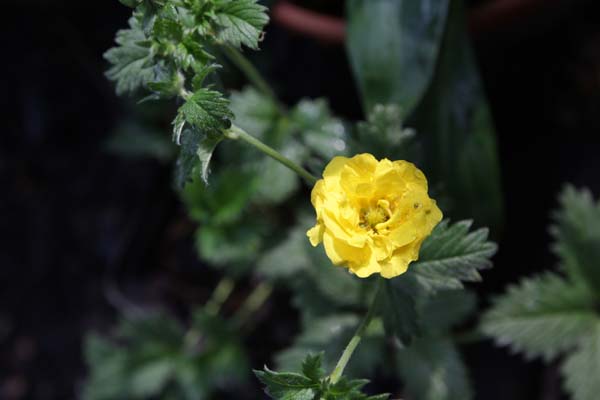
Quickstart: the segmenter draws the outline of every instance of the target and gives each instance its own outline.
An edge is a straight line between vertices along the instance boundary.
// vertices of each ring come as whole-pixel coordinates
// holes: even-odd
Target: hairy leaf
[[[561,210],[555,213],[555,219],[556,223],[551,229],[556,241],[554,249],[561,259],[562,266],[572,279],[580,281],[589,286],[597,296],[600,296],[600,202],[595,202],[589,190],[578,191],[571,186],[567,186],[560,195]]]
[[[386,400],[390,395],[385,395],[368,396],[360,391],[369,381],[364,379],[350,380],[343,376],[336,384],[330,382],[328,378],[324,376],[324,372],[321,368],[322,354],[315,355],[308,354],[302,364],[302,373],[288,372],[275,372],[266,367],[261,371],[254,371],[259,380],[266,386],[266,391],[269,396],[276,400]]]
[[[220,136],[209,136],[205,135],[195,127],[191,127],[184,130],[182,136],[180,153],[176,163],[175,178],[178,187],[183,188],[187,182],[192,180],[192,174],[196,166],[200,163],[200,176],[205,183],[208,183],[209,166],[212,155],[216,147],[224,137]]]
[[[401,108],[396,105],[385,105],[377,104],[369,114],[367,121],[359,122],[357,126],[358,136],[358,142],[357,146],[362,152],[367,151],[375,155],[379,158],[386,157],[392,159],[405,159],[414,160],[416,156],[414,145],[415,130],[404,127]]]
[[[140,19],[135,16],[129,19],[129,29],[117,31],[115,42],[119,45],[105,52],[104,57],[111,65],[110,69],[106,72],[106,76],[111,80],[116,82],[116,92],[118,96],[127,93],[133,93],[144,86],[149,82],[153,81],[155,77],[154,70],[155,63],[150,48],[147,37],[142,29]]]
[[[264,371],[254,371],[259,380],[265,385],[267,394],[272,398],[278,400],[313,400],[315,397],[320,385],[302,374],[286,372],[281,373],[270,370],[265,366]]]
[[[229,108],[229,101],[219,92],[206,89],[200,89],[189,98],[179,109],[177,117],[173,123],[174,127],[174,141],[179,144],[183,126],[187,123],[197,128],[199,132],[206,136],[222,136],[222,130],[230,128],[233,115]]]
[[[590,334],[581,340],[577,350],[567,358],[562,366],[561,372],[565,378],[565,387],[572,396],[573,400],[596,400],[600,391],[600,381],[598,378],[598,371],[600,371],[600,323],[596,322]]]
[[[257,4],[257,0],[215,0],[216,7],[215,14],[219,28],[217,35],[219,40],[235,47],[239,48],[242,44],[253,49],[258,49],[258,45],[264,25],[268,23],[269,19],[264,6]]]
[[[584,286],[572,284],[557,274],[547,273],[538,277],[525,279],[517,286],[511,286],[505,294],[497,298],[492,308],[486,313],[482,322],[482,329],[484,333],[494,338],[499,345],[508,345],[515,351],[522,352],[530,358],[540,356],[548,360],[567,350],[572,349],[580,340],[582,336],[588,334],[597,322],[593,309],[593,299]]]
[[[478,270],[491,267],[492,264],[490,258],[496,253],[497,247],[494,243],[487,240],[488,230],[484,228],[469,232],[472,221],[462,221],[451,224],[446,220],[437,225],[429,237],[423,242],[419,256],[419,260],[411,265],[409,271],[414,274],[417,280],[426,290],[433,291],[441,289],[457,289],[463,287],[462,281],[480,281],[481,277]]]

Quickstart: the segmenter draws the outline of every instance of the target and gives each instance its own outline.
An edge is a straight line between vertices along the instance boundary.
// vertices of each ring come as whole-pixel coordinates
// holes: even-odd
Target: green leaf
[[[143,32],[139,18],[135,16],[129,19],[129,29],[121,30],[117,32],[115,41],[119,45],[105,52],[104,57],[111,65],[110,69],[106,72],[106,76],[111,80],[116,82],[116,92],[118,96],[127,93],[133,93],[155,79],[154,68],[155,62],[149,45],[147,36]]]
[[[395,103],[401,106],[407,113],[411,113],[423,95],[430,82],[435,68],[448,11],[448,0],[436,0],[428,2],[426,6],[420,2],[406,0],[348,0],[346,4],[348,17],[348,30],[347,45],[354,74],[361,92],[366,111],[371,109],[377,104],[388,104]]]
[[[425,338],[417,340],[408,348],[399,351],[397,358],[398,369],[405,385],[407,398],[423,400],[468,400],[473,398],[473,392],[467,374],[466,368],[457,350],[452,342],[446,339],[438,339]]]
[[[296,273],[305,269],[309,266],[311,261],[306,244],[306,230],[301,226],[292,229],[284,240],[261,257],[258,262],[258,272],[271,279],[289,279]]]
[[[302,363],[302,371],[303,375],[307,377],[314,382],[320,382],[321,378],[325,375],[322,365],[323,353],[320,353],[315,355],[308,354],[305,359]]]
[[[553,249],[561,259],[561,264],[563,268],[572,279],[579,281],[590,287],[598,298],[600,294],[600,202],[595,202],[590,191],[585,189],[578,191],[571,186],[567,186],[560,196],[561,210],[555,213],[555,225],[550,229],[556,241]]]
[[[186,185],[181,194],[191,218],[202,225],[223,226],[242,225],[248,222],[242,222],[245,210],[253,191],[253,176],[234,166],[225,167],[214,174],[209,188],[197,179],[191,184]]]
[[[401,109],[395,105],[385,105],[377,104],[368,115],[368,121],[358,123],[357,126],[359,151],[366,151],[376,155],[378,158],[405,159],[413,160],[417,157],[415,151],[412,147],[414,141],[415,133],[413,129],[403,127],[403,121]]]
[[[242,44],[253,49],[258,49],[258,42],[260,41],[263,28],[268,22],[269,18],[266,12],[267,8],[257,3],[257,0],[215,0],[215,10],[216,20],[219,27],[217,34],[218,40],[224,42],[237,48],[241,47]]]
[[[232,113],[229,109],[229,101],[219,92],[206,89],[200,89],[191,96],[179,109],[177,117],[173,123],[174,127],[174,141],[179,144],[182,130],[185,123],[189,124],[193,126],[206,137],[221,137],[223,129],[228,129],[231,125]]]
[[[572,396],[573,400],[596,400],[600,391],[600,381],[598,378],[598,371],[600,371],[600,325],[597,321],[589,335],[582,339],[576,351],[567,358],[562,366],[561,371],[565,379],[565,387]]]
[[[381,289],[379,301],[380,313],[382,314],[386,332],[396,335],[404,344],[409,344],[415,335],[419,333],[418,317],[416,312],[414,300],[406,286],[406,280],[401,277],[392,281],[385,280]]]
[[[257,178],[256,191],[254,196],[254,200],[260,203],[271,204],[281,203],[290,197],[300,186],[300,178],[296,173],[277,161],[268,157],[263,157],[257,166]],[[300,165],[307,156],[307,150],[299,143],[295,141],[290,141],[277,150],[289,159]]]
[[[313,153],[325,162],[329,162],[334,157],[338,155],[345,155],[350,150],[348,132],[343,122],[339,119],[334,117],[326,99],[322,98],[316,99],[303,99],[290,111],[290,129],[295,131],[301,133],[300,139],[308,148]],[[313,168],[320,172],[324,167],[324,163],[320,163]]]
[[[260,227],[253,226],[251,221],[240,221],[240,226],[235,225],[223,227],[208,225],[201,226],[196,233],[196,242],[198,253],[200,257],[216,266],[227,266],[231,268],[244,269],[242,264],[247,263],[255,259],[260,252],[262,241]]]
[[[458,289],[463,287],[462,282],[480,281],[481,277],[478,270],[491,267],[492,264],[490,258],[496,253],[497,247],[494,243],[487,240],[488,230],[484,228],[469,232],[472,221],[461,221],[450,225],[446,219],[438,224],[429,237],[424,241],[420,250],[419,260],[411,265],[409,271],[426,290],[434,292],[441,289]]]
[[[509,346],[515,351],[524,353],[529,358],[540,356],[548,361],[563,352],[571,349],[580,341],[581,337],[589,333],[598,321],[593,308],[593,299],[584,286],[572,284],[554,273],[547,273],[541,276],[522,280],[518,286],[510,286],[505,294],[495,300],[493,307],[484,315],[481,328],[486,335],[493,337],[499,345]]]
[[[175,176],[176,183],[179,188],[183,188],[185,184],[193,179],[192,175],[195,167],[200,163],[200,176],[205,183],[208,183],[209,165],[214,151],[219,143],[223,140],[223,136],[211,136],[203,134],[197,127],[191,127],[185,129],[181,135],[182,137],[180,141],[181,147],[180,153],[176,163]]]
[[[466,31],[465,10],[461,0],[451,1],[446,30],[441,47],[435,74],[425,94],[409,120],[409,125],[416,129],[423,144],[423,168],[429,180],[447,195],[448,201],[441,205],[445,214],[455,219],[473,218],[480,225],[498,229],[503,222],[502,215],[502,195],[496,141],[492,121]]]
[[[265,366],[263,371],[254,371],[259,380],[265,385],[267,394],[274,399],[279,400],[314,400],[318,389],[320,385],[315,383],[309,378],[303,375],[296,373],[285,372],[281,373],[272,371]]]
[[[266,385],[266,391],[269,396],[277,400],[384,400],[388,398],[388,395],[367,396],[360,390],[370,381],[363,379],[348,380],[344,375],[339,381],[334,384],[324,377],[324,373],[321,367],[321,355],[315,356],[308,354],[303,362],[302,374],[290,372],[274,372],[265,367],[263,371],[254,371],[256,375],[262,383]]]
[[[434,334],[448,332],[453,326],[462,322],[472,313],[475,311],[477,298],[474,293],[464,290],[441,290],[433,295],[425,297],[417,307],[423,329],[429,333]]]
[[[275,359],[279,369],[299,372],[300,365],[307,355],[323,352],[323,368],[327,371],[332,370],[359,323],[359,318],[355,315],[344,313],[315,318],[304,318],[302,332],[295,338],[292,346],[278,353]],[[374,369],[381,364],[385,351],[383,340],[383,331],[373,332],[370,328],[351,358],[352,362],[348,364],[344,374],[351,376],[361,376],[367,374],[372,374]]]
[[[172,377],[174,372],[175,366],[172,360],[165,358],[150,362],[133,370],[131,378],[131,394],[136,398],[143,398],[158,395]]]
[[[248,86],[241,91],[232,93],[230,97],[230,107],[235,116],[234,120],[235,124],[259,139],[263,140],[276,122],[278,115],[277,107],[271,99],[252,87]]]

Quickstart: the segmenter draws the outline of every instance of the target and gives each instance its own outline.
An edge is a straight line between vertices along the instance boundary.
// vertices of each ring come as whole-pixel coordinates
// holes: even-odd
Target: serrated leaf
[[[590,334],[581,340],[576,351],[567,358],[561,368],[561,372],[565,379],[565,387],[572,396],[573,400],[596,400],[600,391],[600,381],[598,378],[598,371],[600,371],[600,325],[597,321]]]
[[[555,273],[547,273],[541,276],[522,280],[519,285],[510,286],[505,294],[496,299],[493,306],[483,317],[481,328],[485,334],[494,338],[497,344],[510,347],[515,351],[524,353],[529,358],[541,356],[546,360],[550,360],[559,354],[574,347],[584,335],[589,333],[598,321],[593,309],[593,299],[586,287],[574,285]]]
[[[215,14],[217,23],[219,27],[217,34],[217,39],[237,48],[241,47],[242,44],[253,49],[258,49],[258,43],[260,40],[263,28],[268,23],[269,18],[266,12],[267,8],[259,4],[258,5],[256,0],[215,0]]]
[[[303,375],[307,377],[315,383],[319,382],[325,373],[322,367],[323,352],[315,355],[308,354],[305,359],[302,363],[302,371]]]
[[[235,124],[259,139],[264,140],[269,130],[271,130],[278,117],[278,112],[276,104],[268,97],[252,87],[246,87],[241,91],[232,93],[230,97],[230,107],[235,116],[234,120]]]
[[[111,65],[110,69],[106,72],[106,76],[111,80],[116,82],[116,92],[118,96],[127,93],[133,93],[144,86],[149,82],[153,81],[155,77],[154,68],[154,62],[150,47],[146,42],[148,38],[142,30],[140,19],[136,17],[129,18],[129,29],[121,30],[117,32],[115,40],[118,46],[110,49],[104,53],[104,57]]]
[[[379,296],[379,308],[383,318],[385,328],[388,333],[396,336],[406,345],[410,343],[415,335],[419,332],[418,318],[415,307],[415,302],[405,286],[405,280],[401,277],[391,281],[383,281]]]
[[[494,243],[487,240],[488,230],[484,228],[469,232],[472,221],[461,221],[450,225],[447,219],[438,224],[429,237],[424,241],[420,250],[419,260],[410,265],[410,270],[420,284],[427,290],[433,292],[442,289],[458,289],[463,287],[462,281],[472,282],[482,280],[478,270],[491,267],[492,263],[490,259],[496,252],[497,247]]]
[[[345,155],[350,151],[348,132],[346,127],[340,119],[334,117],[327,100],[323,98],[315,99],[303,99],[290,111],[290,128],[302,134],[300,139],[310,150],[313,153],[324,161],[327,162],[337,155]],[[313,163],[314,169],[320,171],[325,167],[323,163]]]
[[[411,148],[415,134],[414,129],[404,127],[402,109],[398,106],[393,104],[387,105],[378,104],[373,107],[368,116],[368,120],[357,124],[358,142],[357,146],[363,151],[367,151],[374,154],[379,158],[404,159],[415,159],[416,155],[415,150]]]
[[[351,0],[347,2],[348,24],[347,45],[354,74],[361,92],[366,111],[371,110],[377,103],[384,104],[398,103],[409,114],[423,95],[429,84],[435,68],[448,12],[448,0],[436,0],[426,3],[403,0]]]
[[[420,400],[468,400],[473,398],[473,392],[467,374],[466,368],[456,348],[450,340],[425,338],[416,340],[409,348],[400,350],[397,356],[397,363],[400,374],[405,385],[407,397]]]
[[[319,387],[320,386],[305,376],[297,373],[283,372],[281,373],[270,370],[265,366],[264,371],[254,371],[259,380],[265,385],[267,394],[272,398],[278,400],[313,400]]]
[[[590,287],[593,292],[600,296],[600,202],[595,202],[589,190],[585,189],[578,191],[571,186],[567,186],[560,195],[561,210],[554,214],[555,224],[551,229],[556,242],[552,248],[561,259],[561,265],[570,277]]]
[[[183,188],[185,184],[193,179],[192,174],[196,165],[200,165],[200,176],[205,183],[208,183],[209,168],[212,155],[218,144],[222,141],[224,137],[215,135],[211,136],[203,134],[197,127],[191,127],[184,130],[181,136],[181,148],[179,156],[177,160],[175,172],[175,181],[179,188]]]
[[[177,117],[174,122],[174,141],[179,144],[182,128],[185,123],[189,124],[197,128],[200,133],[207,137],[214,136],[222,137],[222,131],[230,127],[233,115],[229,108],[229,101],[219,92],[206,89],[201,89],[196,92],[179,108]]]

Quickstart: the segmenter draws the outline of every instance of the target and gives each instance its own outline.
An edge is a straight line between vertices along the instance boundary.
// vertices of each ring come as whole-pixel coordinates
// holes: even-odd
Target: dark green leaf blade
[[[559,354],[576,346],[582,337],[592,330],[597,320],[593,308],[593,298],[585,286],[574,285],[555,273],[547,273],[539,277],[525,279],[517,286],[510,286],[507,292],[496,300],[493,306],[485,315],[482,321],[481,329],[487,335],[494,338],[499,345],[509,345],[514,351],[522,352],[529,358],[540,356],[549,361]]]
[[[597,322],[590,334],[581,340],[579,348],[567,358],[562,366],[561,371],[565,379],[565,386],[572,396],[573,400],[596,400],[600,391],[600,381],[598,378],[598,371],[600,371],[600,326]]]
[[[590,192],[586,189],[579,191],[568,185],[560,195],[561,210],[555,213],[555,225],[550,228],[557,243],[552,247],[561,259],[561,265],[568,275],[574,280],[580,281],[589,287],[596,293],[600,293],[600,202],[595,202]]]
[[[457,0],[450,3],[447,25],[440,51],[436,71],[425,94],[409,120],[409,125],[415,128],[424,141],[423,166],[427,176],[434,186],[438,185],[447,197],[441,206],[447,216],[457,219],[472,218],[481,226],[488,226],[498,230],[502,223],[502,196],[496,140],[491,115],[487,104],[466,30],[465,9],[462,0]]]
[[[285,372],[276,372],[271,370],[265,366],[263,371],[259,371],[255,370],[254,372],[257,377],[266,387],[267,394],[274,399],[279,400],[313,400],[317,392],[319,385],[315,384],[312,380],[305,376],[297,373]]]
[[[174,122],[174,141],[179,143],[182,129],[186,123],[195,127],[206,136],[221,136],[224,129],[228,129],[231,125],[231,119],[234,117],[229,108],[229,101],[219,92],[206,89],[201,89],[196,92],[179,108],[178,115]]]
[[[354,74],[362,94],[365,110],[370,110],[377,104],[399,104],[409,115],[418,103],[428,86],[434,71],[448,11],[448,0],[438,0],[430,1],[425,8],[421,2],[405,0],[347,0],[348,28],[347,46]]]
[[[494,255],[497,249],[496,244],[487,240],[488,230],[484,228],[469,232],[472,221],[461,221],[450,225],[449,221],[445,220],[438,224],[429,237],[423,242],[420,252],[418,261],[411,264],[409,271],[414,274],[417,280],[426,290],[434,292],[441,289],[458,289],[463,287],[462,281],[481,281],[478,269],[489,268],[492,264],[490,258]]]
[[[409,283],[406,277],[401,276],[393,281],[386,280],[382,283],[383,287],[380,289],[379,300],[379,308],[383,318],[385,328],[387,332],[394,334],[406,345],[412,341],[413,337],[419,333],[420,329],[418,322],[418,316],[415,307],[415,302],[410,292],[410,288],[405,287]]]
[[[176,164],[175,179],[178,187],[183,188],[187,182],[191,180],[191,176],[198,162],[200,163],[200,176],[205,183],[208,183],[209,166],[212,155],[217,145],[223,140],[223,136],[210,136],[203,134],[200,130],[195,127],[191,127],[184,130],[182,136],[180,153]]]
[[[441,339],[423,338],[415,341],[409,348],[401,350],[398,354],[397,363],[400,374],[406,387],[407,397],[422,400],[468,400],[473,398],[473,391],[468,377],[466,368],[454,344],[449,339]]]

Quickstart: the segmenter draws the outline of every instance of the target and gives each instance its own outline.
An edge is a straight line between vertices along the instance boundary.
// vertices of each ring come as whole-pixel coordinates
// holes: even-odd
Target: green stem
[[[375,313],[378,298],[378,294],[381,284],[381,278],[378,282],[372,302],[365,316],[342,354],[329,378],[330,382],[333,384],[337,383],[343,374],[344,370],[350,359],[353,353],[359,344]]]
[[[224,134],[227,138],[236,140],[239,139],[243,140],[274,159],[286,166],[299,175],[312,185],[316,183],[318,179],[305,169],[297,164],[293,161],[287,158],[277,151],[249,134],[242,129],[234,125],[232,125],[230,129],[224,132]]]
[[[271,99],[277,106],[282,114],[286,114],[283,107],[279,102],[275,93],[271,87],[254,66],[238,49],[226,45],[222,47],[224,53],[227,57],[246,77],[255,87],[265,95],[271,98]]]
[[[209,313],[216,316],[219,312],[223,304],[227,299],[229,297],[235,286],[235,282],[231,278],[227,277],[223,277],[219,282],[215,288],[210,298],[205,305],[205,310]]]
[[[248,297],[240,309],[235,314],[234,318],[240,326],[244,324],[264,303],[268,298],[272,292],[273,288],[268,282],[262,282],[256,286],[252,292]]]

